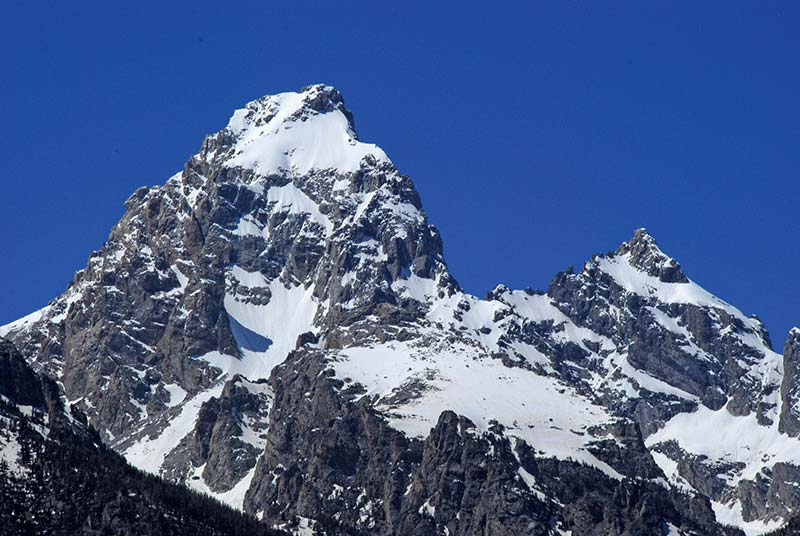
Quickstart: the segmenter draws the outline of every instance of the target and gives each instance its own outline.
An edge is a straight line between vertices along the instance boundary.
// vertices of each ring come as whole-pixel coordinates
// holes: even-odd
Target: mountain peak
[[[296,174],[305,175],[314,169],[348,173],[359,169],[364,158],[370,156],[371,160],[389,162],[387,155],[377,145],[360,142],[355,131],[353,115],[345,108],[343,95],[334,87],[322,83],[303,87],[299,92],[288,92],[265,96],[250,102],[234,112],[224,131],[233,137],[232,151],[225,154],[225,166],[250,169],[261,175],[277,174],[286,171]],[[214,152],[208,158],[219,156]]]
[[[794,327],[790,330],[789,334],[788,343],[800,345],[800,327]]]
[[[632,239],[628,242],[644,242],[655,245],[655,238],[648,232],[646,228],[642,227],[635,230]]]
[[[333,86],[319,83],[305,86],[296,91],[289,91],[265,95],[249,102],[244,107],[248,110],[257,110],[273,108],[277,105],[279,107],[289,107],[295,111],[303,109],[307,111],[323,114],[332,112],[336,110],[345,110],[344,98],[341,92]]]
[[[337,108],[349,115],[349,113],[344,106],[344,98],[341,92],[334,87],[326,84],[313,84],[301,88],[300,93],[304,98],[304,102],[309,108],[321,113],[332,111]]]
[[[631,265],[644,271],[649,275],[659,278],[662,282],[673,283],[685,283],[689,281],[683,272],[679,263],[674,259],[665,254],[658,246],[653,236],[644,228],[640,228],[634,231],[633,237],[628,242],[624,242],[615,252],[616,256],[629,255]]]

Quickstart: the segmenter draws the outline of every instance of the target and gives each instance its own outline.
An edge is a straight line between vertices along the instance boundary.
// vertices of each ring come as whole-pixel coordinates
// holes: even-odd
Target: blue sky
[[[61,291],[121,215],[123,201],[137,186],[163,183],[199,146],[204,135],[222,128],[233,110],[252,98],[317,82],[333,84],[343,92],[362,140],[378,143],[416,183],[431,221],[441,229],[450,268],[466,289],[480,295],[500,282],[516,287],[545,288],[555,272],[617,246],[639,227],[648,227],[664,250],[680,261],[691,278],[749,314],[758,313],[780,348],[791,325],[800,324],[800,202],[800,69],[799,7],[791,2],[541,2],[497,4],[373,3],[290,3],[196,2],[62,3],[6,2],[0,24],[0,122],[1,232],[6,260],[0,264],[0,324],[39,308]]]

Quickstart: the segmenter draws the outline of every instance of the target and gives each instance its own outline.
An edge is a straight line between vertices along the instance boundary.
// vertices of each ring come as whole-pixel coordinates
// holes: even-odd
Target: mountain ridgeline
[[[234,113],[225,129],[207,137],[196,155],[162,186],[140,188],[126,202],[123,217],[62,294],[40,310],[0,329],[17,346],[36,372],[54,380],[66,406],[86,416],[104,442],[138,468],[208,494],[269,524],[301,534],[504,535],[752,535],[780,528],[792,518],[800,499],[800,330],[792,331],[782,355],[775,352],[762,322],[700,288],[643,228],[615,251],[591,257],[580,270],[557,273],[545,293],[497,286],[482,300],[463,291],[447,269],[439,232],[429,223],[414,185],[377,146],[360,141],[341,94],[327,85],[260,98]]]

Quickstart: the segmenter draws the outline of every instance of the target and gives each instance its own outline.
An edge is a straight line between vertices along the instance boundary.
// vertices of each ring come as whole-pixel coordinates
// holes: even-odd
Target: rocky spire
[[[658,246],[654,238],[643,228],[638,228],[629,242],[624,243],[616,250],[615,255],[621,255],[630,254],[630,263],[650,275],[659,278],[662,282],[675,283],[689,283],[688,279],[683,272],[679,263],[674,259],[665,254]]]

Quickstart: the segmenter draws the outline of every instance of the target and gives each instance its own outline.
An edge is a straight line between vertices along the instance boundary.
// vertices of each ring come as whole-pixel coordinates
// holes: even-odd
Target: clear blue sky
[[[233,109],[254,98],[320,81],[335,85],[344,93],[362,140],[381,144],[400,169],[414,177],[431,221],[441,228],[450,268],[466,289],[480,295],[500,281],[514,287],[545,288],[555,272],[618,245],[638,227],[647,227],[665,250],[681,262],[691,278],[744,311],[762,316],[780,348],[791,325],[800,324],[800,68],[800,9],[796,2],[552,2],[489,4],[385,3],[282,3],[280,8],[265,7],[271,2],[196,2],[68,3],[5,2],[0,23],[0,129],[0,224],[5,259],[0,264],[0,324],[32,311],[60,293],[121,215],[123,201],[137,186],[163,183],[199,146],[204,135],[223,127]]]

